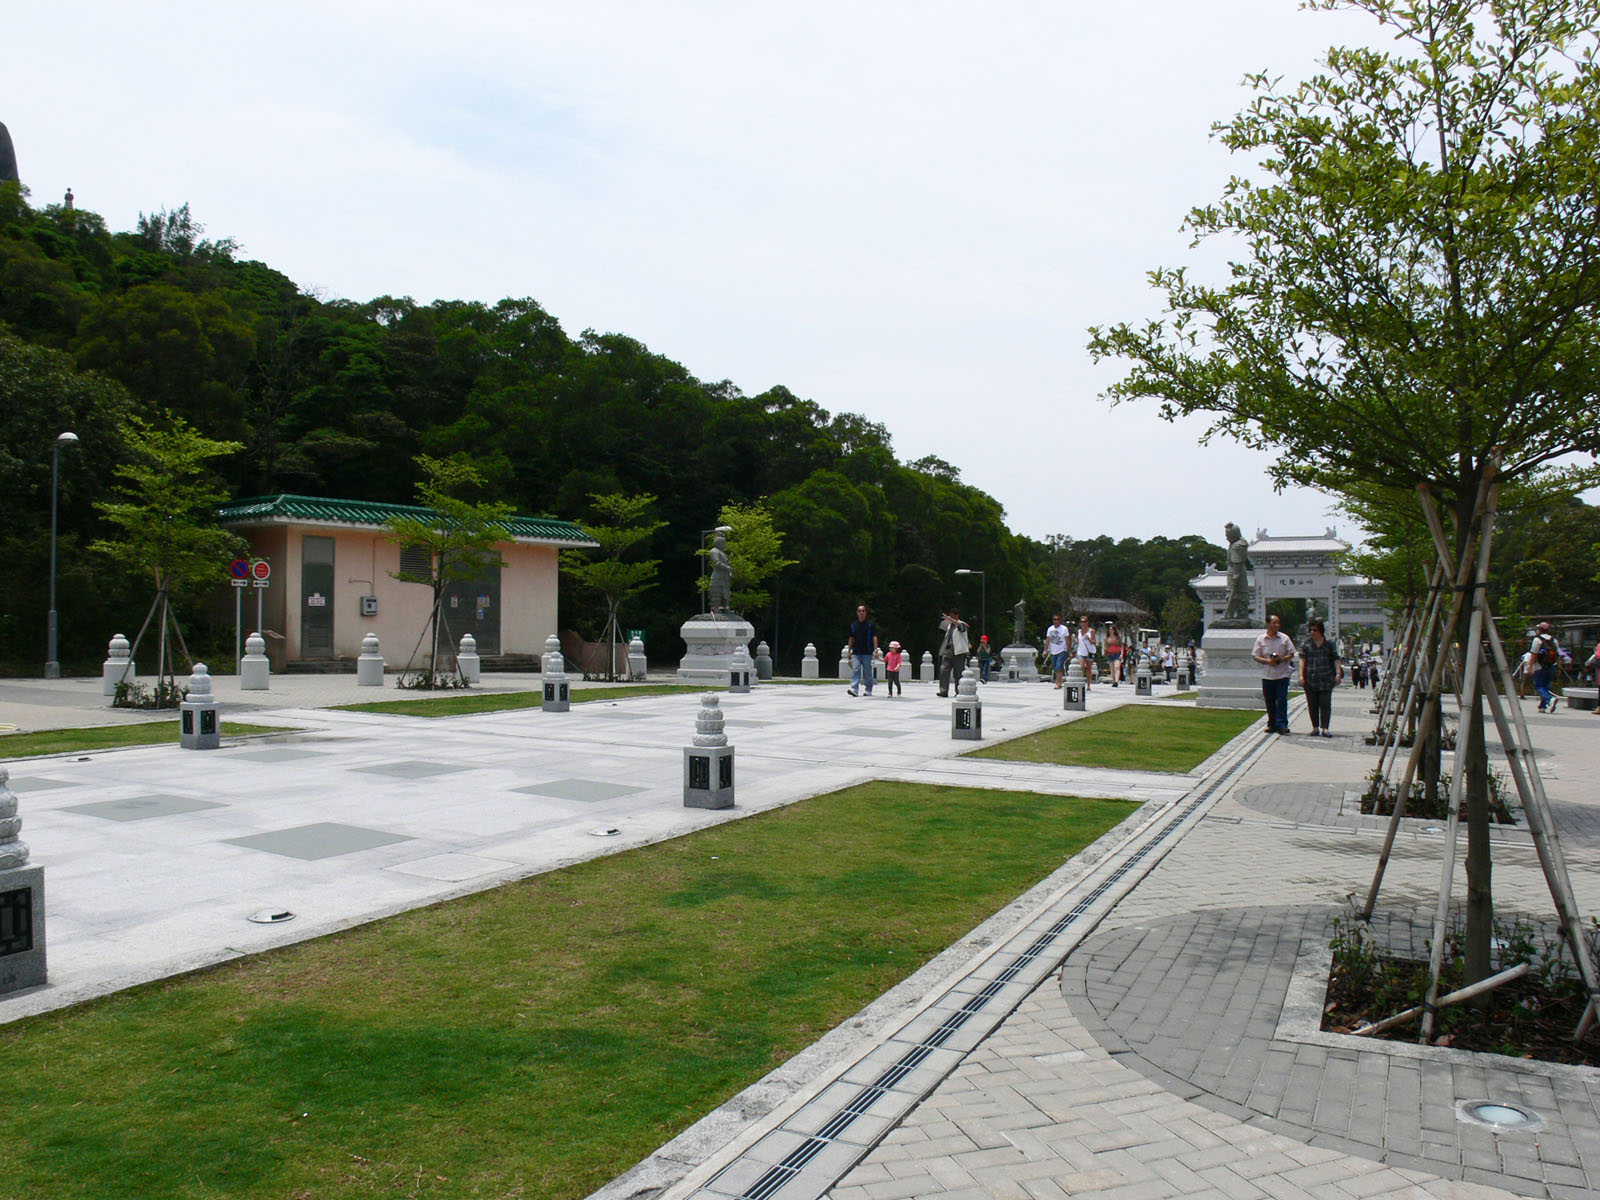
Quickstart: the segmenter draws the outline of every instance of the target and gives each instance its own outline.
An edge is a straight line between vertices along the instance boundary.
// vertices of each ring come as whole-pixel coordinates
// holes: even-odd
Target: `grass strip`
[[[163,719],[131,724],[51,730],[0,736],[0,760],[132,746],[175,743],[179,740],[179,723],[175,714],[171,719]],[[224,722],[220,730],[223,736],[241,736],[255,734],[295,732],[297,727],[273,726]]]
[[[969,756],[1060,765],[1181,773],[1193,769],[1262,715],[1253,710],[1167,708],[1150,705],[1127,705],[971,752]]]
[[[469,692],[407,700],[378,701],[332,707],[334,711],[380,713],[432,718],[536,708],[542,705],[542,691],[495,693]],[[576,703],[660,695],[701,692],[718,689],[692,685],[666,684],[643,684],[622,687],[571,688],[570,701]]]
[[[11,1132],[0,1143],[0,1174],[9,1195],[177,1200],[204,1197],[582,1197],[845,1019],[1046,875],[1134,809],[1124,802],[878,781],[333,935],[0,1028]]]

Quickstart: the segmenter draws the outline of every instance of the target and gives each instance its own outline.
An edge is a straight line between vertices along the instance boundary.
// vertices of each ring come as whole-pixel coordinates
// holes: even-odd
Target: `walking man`
[[[1254,642],[1253,659],[1263,665],[1262,688],[1269,733],[1286,734],[1290,733],[1287,714],[1289,683],[1293,671],[1294,647],[1291,639],[1281,631],[1281,622],[1277,613],[1268,617],[1267,631]]]
[[[1560,653],[1549,622],[1540,622],[1529,647],[1528,660],[1533,664],[1532,683],[1539,697],[1538,712],[1554,711],[1558,700],[1553,694],[1550,687],[1553,668],[1560,662]]]
[[[866,696],[872,695],[874,680],[874,657],[878,647],[878,638],[874,623],[868,617],[868,608],[861,604],[856,611],[856,618],[851,624],[849,637],[852,665],[852,675],[849,695],[856,696],[860,694],[860,689],[864,676]]]
[[[1063,685],[1070,632],[1062,622],[1060,614],[1055,613],[1045,633],[1045,648],[1053,672],[1054,686],[1058,691]]]

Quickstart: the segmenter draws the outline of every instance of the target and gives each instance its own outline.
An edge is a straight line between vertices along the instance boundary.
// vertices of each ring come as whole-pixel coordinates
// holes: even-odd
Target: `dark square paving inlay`
[[[573,778],[558,780],[511,789],[519,793],[548,796],[561,799],[589,802],[608,800],[644,791],[643,788],[600,781]]]
[[[224,807],[220,804],[189,797],[161,794],[152,794],[122,799],[67,806],[65,810],[119,822],[136,821]]]
[[[409,779],[423,779],[441,775],[469,770],[470,767],[416,760],[403,760],[395,762],[351,769],[357,772],[377,774]]]
[[[237,838],[224,839],[225,843],[308,861],[313,861],[340,856],[413,839],[407,836],[331,822],[323,822]]]
[[[23,776],[10,778],[7,785],[14,791],[18,792],[31,791],[41,791],[65,787],[76,786],[69,782],[51,779],[44,777],[33,777]]]

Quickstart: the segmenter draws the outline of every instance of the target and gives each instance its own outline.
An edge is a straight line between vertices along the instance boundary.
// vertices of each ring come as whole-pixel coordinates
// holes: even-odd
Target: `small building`
[[[250,556],[270,564],[270,585],[264,590],[261,624],[275,668],[354,662],[368,633],[376,633],[391,667],[423,663],[430,648],[422,643],[433,600],[429,586],[395,579],[401,570],[428,572],[427,551],[396,544],[386,525],[393,517],[430,517],[430,509],[410,506],[284,494],[239,500],[218,508],[218,522],[248,540]],[[454,584],[444,593],[442,611],[448,643],[453,650],[462,635],[472,633],[484,659],[538,657],[548,636],[557,632],[560,549],[597,546],[577,524],[552,518],[516,516],[506,521],[506,539],[497,546],[504,563],[478,579]],[[246,624],[254,627],[256,595],[246,592]]]

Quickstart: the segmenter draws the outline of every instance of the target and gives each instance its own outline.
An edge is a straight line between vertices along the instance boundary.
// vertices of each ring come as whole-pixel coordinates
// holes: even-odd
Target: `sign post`
[[[245,558],[235,558],[229,565],[229,578],[235,593],[236,605],[236,644],[235,671],[236,675],[242,668],[242,601],[243,589],[248,586],[250,564]]]
[[[263,620],[263,609],[264,591],[270,585],[271,565],[268,560],[259,558],[249,563],[249,572],[252,577],[250,581],[257,593],[257,615],[256,632],[261,633],[264,639]]]

